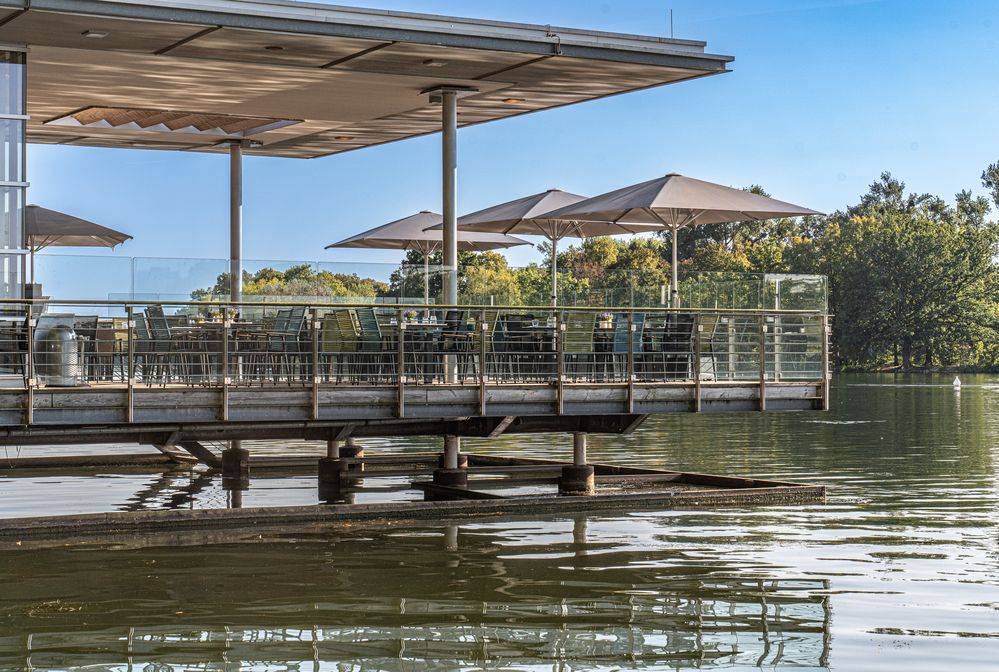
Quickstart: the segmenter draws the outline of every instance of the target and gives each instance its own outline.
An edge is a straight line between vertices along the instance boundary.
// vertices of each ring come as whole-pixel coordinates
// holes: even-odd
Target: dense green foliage
[[[255,273],[243,272],[243,296],[330,297],[348,296],[371,297],[382,295],[388,291],[388,287],[385,283],[351,274],[342,274],[316,270],[308,264],[299,264],[288,268],[282,272],[269,267],[261,269]],[[209,288],[195,290],[191,295],[192,299],[199,300],[224,298],[228,296],[230,291],[230,273],[222,273],[217,278],[215,285]]]
[[[956,365],[991,368],[999,365],[999,223],[990,220],[991,202],[961,191],[952,204],[929,194],[908,194],[903,183],[885,172],[857,204],[829,215],[704,226],[681,230],[679,239],[681,296],[686,306],[773,307],[774,289],[763,284],[761,274],[817,274],[827,276],[835,358],[839,365],[869,368]],[[563,248],[558,255],[560,305],[663,305],[670,276],[670,233],[654,237],[592,238]],[[384,297],[419,301],[424,293],[423,256],[411,251],[386,284],[352,275],[316,272],[304,264],[281,272],[266,268],[244,279],[245,295]],[[501,253],[459,253],[459,295],[465,304],[542,305],[549,303],[551,247],[543,242],[539,247],[543,262],[513,269]],[[998,162],[984,170],[981,181],[999,207],[999,166]],[[441,296],[440,254],[431,256],[430,297]],[[195,298],[228,293],[228,275],[221,275],[215,287],[194,293]],[[794,297],[781,296],[782,308],[815,307],[794,304]]]

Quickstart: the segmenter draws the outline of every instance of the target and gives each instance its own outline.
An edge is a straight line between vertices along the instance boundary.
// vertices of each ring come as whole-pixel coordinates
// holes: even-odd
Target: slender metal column
[[[230,263],[230,301],[237,302],[242,300],[242,202],[243,198],[242,189],[242,146],[240,142],[231,142],[230,147]],[[241,450],[241,440],[230,440],[229,445],[230,450]],[[227,331],[223,329],[223,338],[228,338]]]
[[[457,266],[458,262],[457,229],[457,106],[458,91],[445,89],[441,91],[442,113],[442,161],[443,263],[445,267],[444,280],[444,304],[449,305],[457,305]]]
[[[454,436],[444,436],[444,469],[459,469],[460,437]]]
[[[327,442],[327,459],[340,459],[340,441],[336,439],[329,439]]]
[[[576,466],[583,466],[587,464],[587,434],[583,432],[573,432],[573,464]]]
[[[564,466],[559,479],[559,493],[565,495],[591,495],[595,493],[595,468],[587,463],[587,434],[583,432],[573,432],[573,464]]]
[[[242,300],[242,203],[243,197],[242,188],[242,147],[240,142],[231,142],[230,148],[230,300],[235,302]]]

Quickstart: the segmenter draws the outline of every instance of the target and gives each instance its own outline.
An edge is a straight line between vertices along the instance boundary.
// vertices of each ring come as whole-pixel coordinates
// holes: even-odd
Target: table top
[[[406,328],[442,328],[446,326],[446,324],[441,322],[417,321],[408,321],[403,323]],[[399,326],[397,322],[392,322],[380,326],[391,328],[396,328]]]

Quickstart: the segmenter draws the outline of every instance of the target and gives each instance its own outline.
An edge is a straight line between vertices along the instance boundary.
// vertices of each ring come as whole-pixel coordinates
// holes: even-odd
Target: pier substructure
[[[223,450],[221,458],[222,474],[222,489],[228,493],[229,508],[242,508],[242,491],[249,490],[250,480],[250,458],[249,451],[240,447],[236,446],[231,445],[227,449]]]
[[[583,432],[573,432],[573,464],[564,466],[559,479],[559,493],[565,495],[595,495],[595,470],[593,466],[587,464],[586,450],[587,446],[587,434]]]
[[[248,480],[250,475],[250,467],[249,463],[250,459],[249,451],[240,447],[232,446],[222,451],[222,460],[221,458],[223,479],[244,480]]]
[[[319,499],[328,503],[344,501],[349,485],[349,476],[348,472],[352,459],[343,455],[344,450],[339,439],[328,439],[327,444],[327,456],[318,460],[318,477]]]
[[[433,482],[438,485],[463,487],[467,485],[468,480],[467,463],[467,455],[464,460],[464,469],[461,465],[460,440],[459,436],[447,435],[444,439],[443,467],[434,471]]]
[[[340,448],[340,457],[348,461],[348,471],[364,471],[363,459],[365,456],[365,451],[363,446],[357,445],[353,437],[348,437]]]

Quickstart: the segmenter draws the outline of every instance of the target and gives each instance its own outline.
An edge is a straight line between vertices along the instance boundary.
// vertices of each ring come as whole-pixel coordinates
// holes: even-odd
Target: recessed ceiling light
[[[339,141],[348,141],[353,140],[353,136],[334,136],[334,140]]]
[[[93,39],[102,39],[107,37],[109,33],[102,31],[91,30],[87,30],[82,33],[82,37]]]
[[[507,104],[520,104],[526,102],[524,98],[506,98],[501,101]]]
[[[444,67],[449,64],[445,61],[433,59],[426,59],[421,63],[426,67],[436,68],[440,68]]]
[[[280,45],[269,45],[264,47],[265,50],[272,51],[276,52],[285,50],[284,49],[284,47]]]

